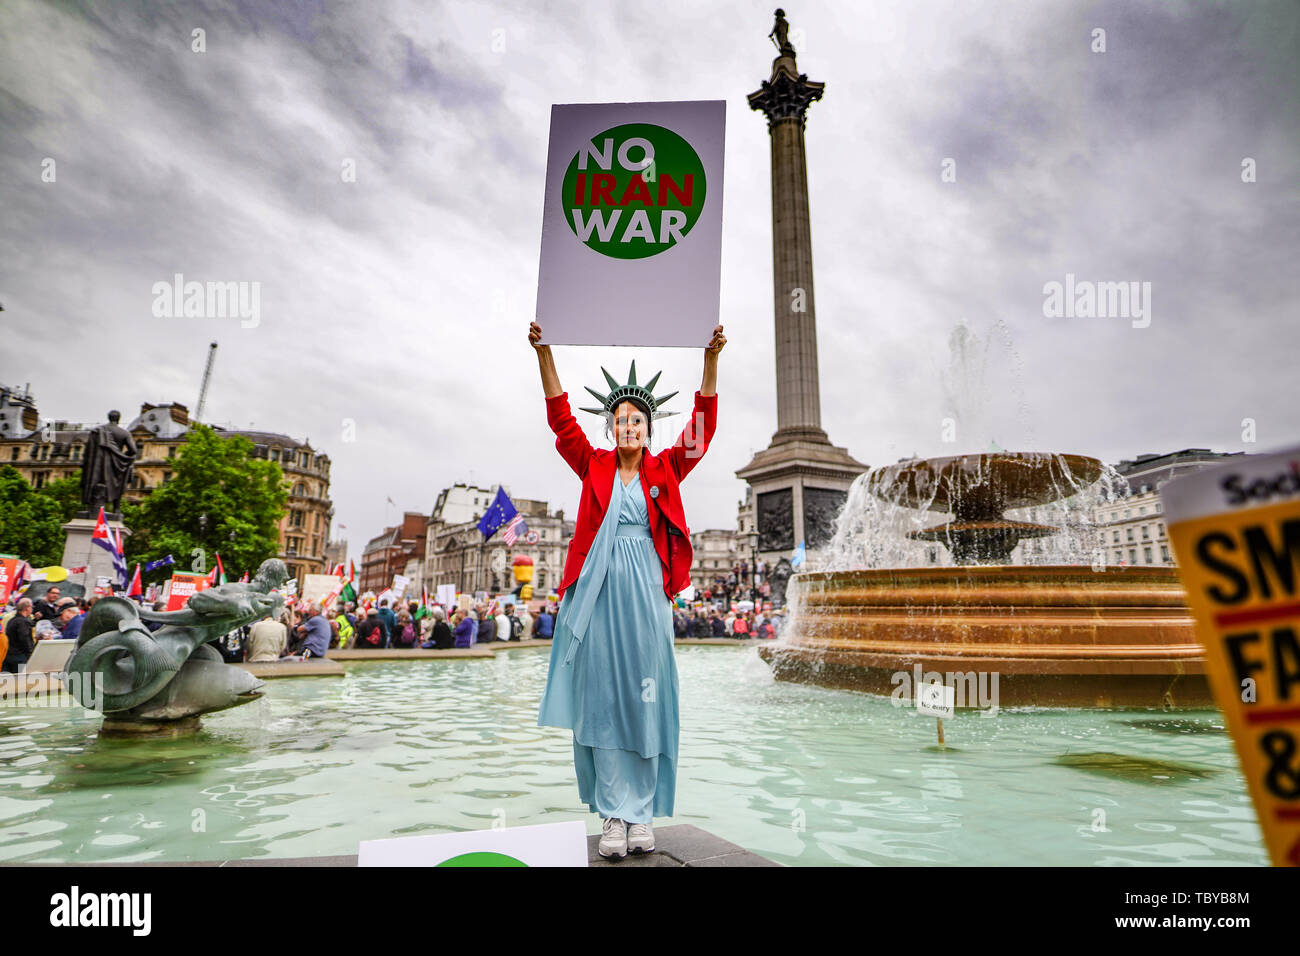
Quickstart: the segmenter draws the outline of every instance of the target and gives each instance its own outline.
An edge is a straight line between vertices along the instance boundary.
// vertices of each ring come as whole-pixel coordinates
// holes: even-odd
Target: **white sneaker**
[[[634,853],[653,852],[655,848],[654,835],[652,825],[647,823],[634,823],[629,826],[627,842],[629,852]]]
[[[598,845],[598,853],[603,857],[624,858],[628,853],[627,827],[624,821],[618,818],[606,818],[603,823],[603,834]]]

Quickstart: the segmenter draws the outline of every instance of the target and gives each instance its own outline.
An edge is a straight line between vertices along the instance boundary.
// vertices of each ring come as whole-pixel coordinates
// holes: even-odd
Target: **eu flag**
[[[498,485],[498,491],[493,501],[480,520],[477,527],[483,535],[485,541],[517,514],[516,509],[502,488]]]

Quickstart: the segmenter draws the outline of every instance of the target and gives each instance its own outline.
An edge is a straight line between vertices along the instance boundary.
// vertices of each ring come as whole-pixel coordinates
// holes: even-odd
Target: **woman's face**
[[[647,444],[648,424],[644,411],[633,402],[625,401],[617,406],[614,412],[614,438],[619,447],[630,451],[641,448]]]

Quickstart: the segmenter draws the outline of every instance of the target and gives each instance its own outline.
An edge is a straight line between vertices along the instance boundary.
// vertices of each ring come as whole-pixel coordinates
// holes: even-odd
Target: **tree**
[[[128,562],[149,562],[172,554],[178,562],[174,570],[210,571],[219,552],[227,574],[235,577],[245,570],[253,571],[265,560],[279,553],[279,526],[288,498],[287,482],[278,463],[253,457],[254,445],[244,436],[223,437],[207,426],[195,424],[172,462],[172,480],[153,490],[140,504],[123,504],[123,521],[132,532],[126,543]]]
[[[66,514],[62,503],[69,485],[79,488],[79,478],[69,478],[50,483],[54,486],[48,494],[45,489],[34,490],[14,467],[7,465],[0,467],[0,553],[14,554],[26,560],[34,567],[58,564],[63,555],[64,535],[60,525],[73,514]],[[76,496],[79,501],[79,489]]]

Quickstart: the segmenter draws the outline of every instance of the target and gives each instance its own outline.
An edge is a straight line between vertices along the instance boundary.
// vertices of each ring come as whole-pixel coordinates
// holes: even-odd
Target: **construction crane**
[[[212,341],[210,345],[202,380],[195,412],[193,416],[194,421],[199,422],[202,418],[207,392],[218,346],[218,342]]]

